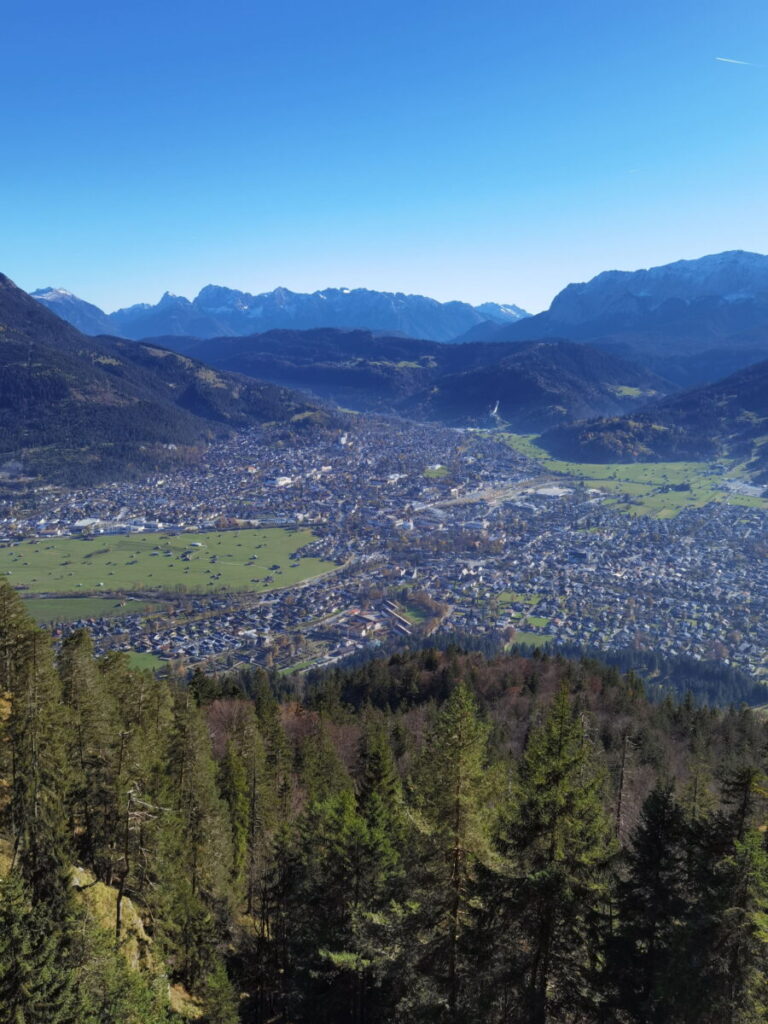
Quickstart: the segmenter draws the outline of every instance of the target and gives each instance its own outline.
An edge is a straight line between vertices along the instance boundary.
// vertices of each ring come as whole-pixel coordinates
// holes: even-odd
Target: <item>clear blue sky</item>
[[[190,296],[209,281],[258,292],[280,285],[304,291],[334,285],[422,292],[443,299],[514,301],[536,312],[565,284],[613,267],[631,269],[732,248],[768,251],[768,4],[739,0],[652,0],[631,4],[609,0],[540,0],[539,4],[493,0],[285,0],[277,2],[46,0],[6,5],[0,35],[0,268],[23,287],[63,286],[108,309],[138,301],[156,301],[164,289]]]

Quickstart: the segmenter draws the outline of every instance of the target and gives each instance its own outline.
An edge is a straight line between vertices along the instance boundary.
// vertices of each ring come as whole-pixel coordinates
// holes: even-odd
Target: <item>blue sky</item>
[[[108,309],[138,301],[156,301],[164,289],[190,296],[209,281],[258,292],[282,285],[298,290],[364,286],[475,301],[513,301],[537,312],[566,284],[609,268],[631,269],[733,248],[768,251],[768,5],[738,0],[649,0],[632,5],[610,0],[540,0],[539,4],[472,0],[348,0],[253,2],[42,1],[4,10],[0,54],[0,268],[24,288],[61,285]]]

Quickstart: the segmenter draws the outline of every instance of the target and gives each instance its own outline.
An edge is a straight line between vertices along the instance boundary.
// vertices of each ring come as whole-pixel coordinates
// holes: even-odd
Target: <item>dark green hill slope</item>
[[[761,479],[768,479],[768,450],[765,443],[768,438],[768,361],[764,361],[708,386],[665,398],[628,416],[595,420],[552,429],[541,440],[549,450],[561,456],[591,461],[638,460],[680,460],[733,458],[749,462],[749,467]]]
[[[604,414],[627,411],[665,388],[665,383],[631,364],[589,346],[562,341],[550,341],[517,346],[514,353],[490,364],[443,376],[428,390],[418,394],[401,406],[422,418],[439,420],[450,425],[486,425],[493,421],[506,423],[516,431],[537,432],[551,426],[594,415],[598,409]]]
[[[35,301],[0,274],[0,464],[21,462],[25,472],[52,480],[79,481],[136,474],[160,463],[193,457],[195,449],[229,430],[265,421],[289,419],[300,412],[320,410],[305,398],[268,384],[209,369],[195,360],[152,346],[125,342],[119,339],[86,337]]]
[[[492,424],[491,411],[499,401],[499,416],[519,429],[535,430],[579,417],[619,413],[638,406],[652,394],[666,393],[671,387],[659,377],[617,357],[585,345],[562,342],[451,345],[359,331],[320,329],[308,331],[273,331],[247,338],[221,338],[202,341],[159,338],[161,342],[223,369],[245,373],[291,387],[308,389],[320,396],[357,409],[387,411],[458,426]]]

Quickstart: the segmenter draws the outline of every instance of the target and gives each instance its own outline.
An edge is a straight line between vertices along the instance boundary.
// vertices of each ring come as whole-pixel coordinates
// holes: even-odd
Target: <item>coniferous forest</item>
[[[744,1024],[768,1020],[768,782],[764,779],[768,725],[756,711],[701,707],[688,698],[649,703],[640,678],[592,660],[516,654],[491,657],[454,649],[400,653],[303,683],[256,670],[217,680],[198,672],[182,683],[132,669],[124,654],[95,659],[87,633],[75,633],[54,650],[50,637],[34,626],[12,588],[1,585],[0,607],[0,1015],[7,1024],[144,1024],[195,1019],[212,1024],[379,1024],[383,1022]]]

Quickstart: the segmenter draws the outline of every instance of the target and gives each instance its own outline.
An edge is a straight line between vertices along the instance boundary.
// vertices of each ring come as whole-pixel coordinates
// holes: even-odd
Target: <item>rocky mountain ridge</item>
[[[188,335],[200,338],[249,335],[274,329],[308,329],[322,327],[377,330],[399,333],[413,337],[447,341],[481,323],[509,324],[527,316],[525,311],[512,304],[485,303],[477,307],[458,301],[442,303],[424,296],[364,289],[330,288],[309,294],[282,288],[256,295],[225,287],[208,285],[192,300],[166,292],[157,304],[137,304],[108,314],[62,289],[47,288],[31,293],[39,302],[86,333],[108,333],[136,340],[163,335],[176,336]]]

